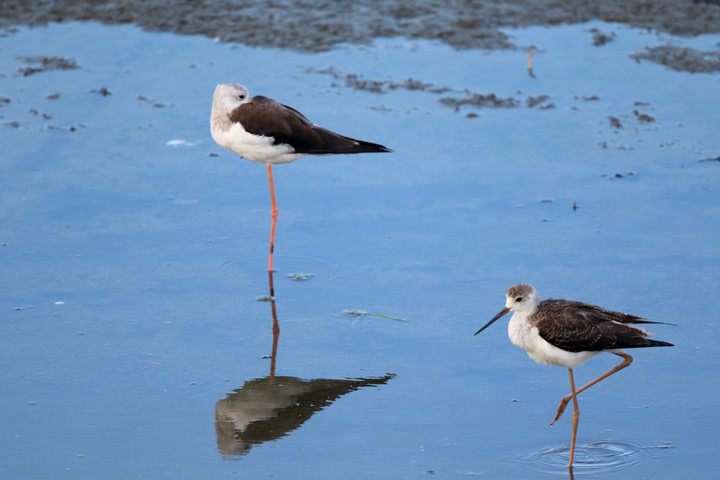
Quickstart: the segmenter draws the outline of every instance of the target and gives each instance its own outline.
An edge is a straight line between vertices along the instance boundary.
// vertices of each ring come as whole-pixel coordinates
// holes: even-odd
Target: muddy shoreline
[[[39,26],[52,22],[97,21],[109,24],[133,23],[149,31],[166,31],[181,34],[197,34],[252,46],[291,49],[299,51],[326,51],[341,43],[367,44],[375,38],[398,36],[438,40],[460,49],[475,48],[496,49],[516,47],[499,28],[566,24],[597,20],[620,23],[686,36],[720,32],[720,0],[607,0],[600,2],[593,0],[522,0],[502,2],[453,0],[412,2],[393,0],[382,2],[371,0],[342,0],[332,1],[274,0],[257,1],[119,0],[111,2],[88,2],[84,0],[27,0],[13,4],[5,4],[0,11],[0,27],[11,28],[18,25]]]

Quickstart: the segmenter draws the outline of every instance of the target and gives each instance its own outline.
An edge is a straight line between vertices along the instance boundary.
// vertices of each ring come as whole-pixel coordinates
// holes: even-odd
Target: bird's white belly
[[[542,338],[539,334],[538,329],[523,319],[518,319],[517,315],[513,315],[508,326],[508,334],[512,343],[524,349],[530,358],[541,364],[556,366],[561,366],[567,368],[574,368],[582,364],[600,352],[569,352],[554,346]]]
[[[240,155],[248,160],[265,164],[279,164],[291,162],[306,155],[293,153],[293,148],[285,144],[273,145],[273,138],[265,136],[260,136],[248,133],[240,124],[232,124],[229,129],[217,131],[213,129],[212,133],[213,139],[220,145]]]

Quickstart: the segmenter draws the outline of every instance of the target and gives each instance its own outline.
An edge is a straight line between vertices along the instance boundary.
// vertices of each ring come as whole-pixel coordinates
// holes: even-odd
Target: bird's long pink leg
[[[573,464],[575,447],[576,443],[577,431],[579,419],[579,405],[577,399],[577,393],[575,389],[575,385],[573,371],[572,369],[568,369],[569,373],[571,392],[573,403],[572,424],[572,428],[571,447],[568,467],[571,469]]]
[[[268,177],[272,203],[271,214],[272,219],[270,239],[268,272],[273,272],[273,263],[274,245],[276,226],[276,222],[278,214],[278,209],[276,200],[272,170],[272,164],[267,164]]]
[[[619,371],[625,368],[631,364],[634,358],[624,353],[616,352],[611,352],[623,358],[622,362],[609,371],[577,390],[574,394],[579,394],[602,380]],[[554,418],[550,425],[552,425],[558,420],[563,413],[569,401],[573,398],[573,394],[571,393],[562,398]]]

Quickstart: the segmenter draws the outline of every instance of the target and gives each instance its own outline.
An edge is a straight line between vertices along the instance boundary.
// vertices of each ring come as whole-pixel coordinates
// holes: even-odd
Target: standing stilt
[[[269,256],[268,271],[273,273],[273,264],[274,244],[277,218],[278,214],[278,210],[275,193],[273,177],[271,164],[267,164],[268,177],[272,203],[271,212],[272,221],[270,239]]]
[[[508,335],[512,343],[524,349],[530,357],[538,363],[568,368],[571,388],[571,393],[562,398],[552,424],[562,415],[570,399],[573,403],[571,449],[568,464],[571,480],[579,418],[578,394],[631,364],[634,358],[619,351],[624,348],[669,347],[671,343],[650,339],[651,332],[631,326],[635,324],[660,324],[635,315],[612,311],[601,307],[581,302],[558,299],[549,299],[541,301],[536,290],[530,284],[517,284],[507,290],[505,307],[487,323],[475,333],[477,335],[508,312],[514,312],[508,324]],[[578,390],[575,385],[573,369],[603,351],[623,357],[623,361],[607,372]]]
[[[246,87],[239,84],[220,84],[215,88],[210,123],[212,137],[217,144],[238,154],[251,161],[267,165],[269,181],[273,204],[268,270],[273,271],[274,236],[277,216],[277,211],[271,165],[288,163],[309,155],[353,154],[392,151],[381,145],[348,137],[318,126],[310,121],[298,111],[264,96],[251,97]]]

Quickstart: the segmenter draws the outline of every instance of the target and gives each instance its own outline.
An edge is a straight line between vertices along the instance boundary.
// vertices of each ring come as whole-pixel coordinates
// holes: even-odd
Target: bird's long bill
[[[497,320],[510,311],[509,308],[505,307],[494,317],[486,324],[475,333],[474,335],[478,334],[484,330]]]

